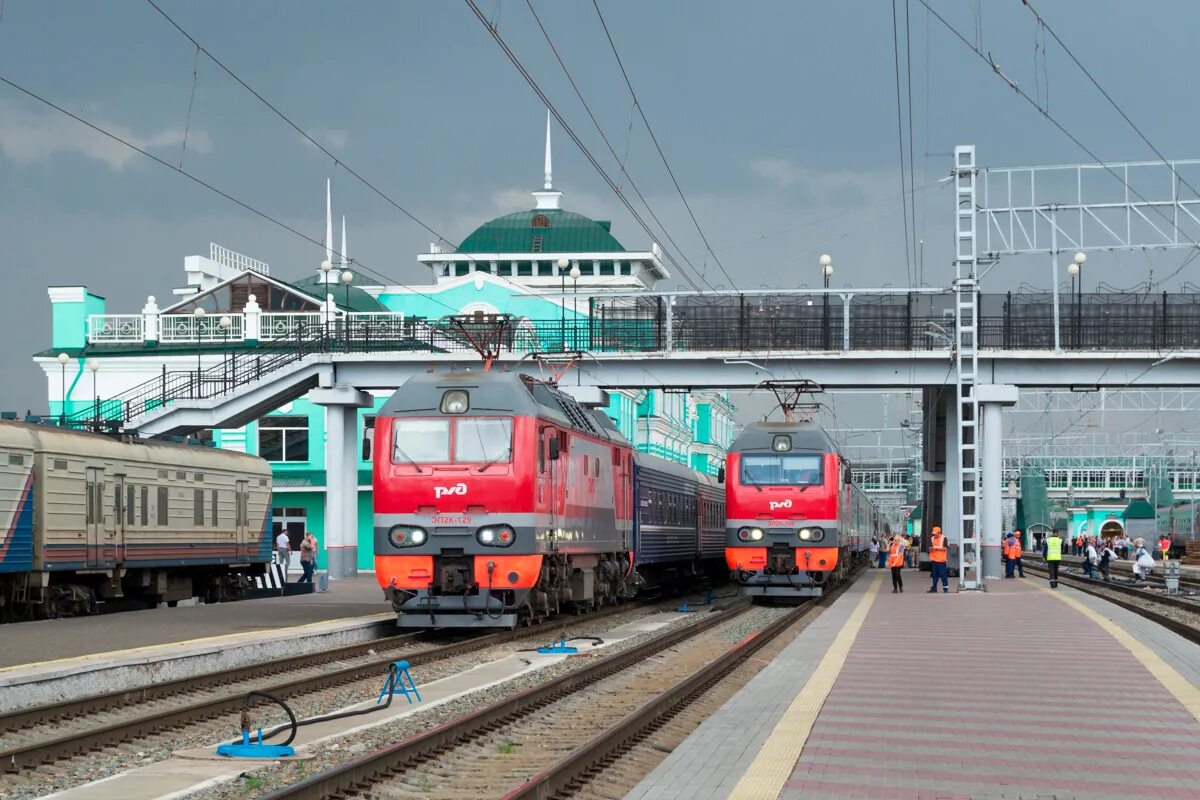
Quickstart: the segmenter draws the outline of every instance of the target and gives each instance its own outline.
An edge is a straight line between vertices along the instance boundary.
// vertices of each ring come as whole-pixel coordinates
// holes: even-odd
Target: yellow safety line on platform
[[[228,634],[218,634],[211,636],[143,646],[45,661],[24,663],[0,668],[0,674],[32,667],[45,668],[53,666],[63,666],[76,662],[91,662],[99,659],[128,658],[136,655],[160,652],[167,648],[174,648],[205,643],[213,645],[220,644],[236,644],[259,637],[264,633],[273,634],[266,641],[276,641],[283,638],[285,631],[289,634],[301,633],[307,629],[354,621],[363,623],[362,628],[374,623],[387,621],[396,615],[385,612],[361,616],[342,617],[282,628],[265,626],[257,630]]]
[[[1096,623],[1127,649],[1193,716],[1200,723],[1200,690],[1150,648],[1137,639],[1120,625],[1065,593],[1042,586],[1036,587],[1064,602]]]
[[[776,800],[802,752],[815,721],[838,677],[843,665],[882,583],[882,576],[876,577],[802,689],[795,697],[730,795],[733,800]]]

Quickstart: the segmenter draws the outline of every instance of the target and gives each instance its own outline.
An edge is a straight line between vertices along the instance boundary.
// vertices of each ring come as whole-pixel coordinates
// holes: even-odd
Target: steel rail
[[[1125,601],[1100,591],[1101,588],[1135,596],[1153,602],[1159,602],[1165,605],[1173,605],[1164,601],[1176,599],[1149,594],[1130,587],[1092,581],[1083,577],[1059,574],[1059,580],[1068,582],[1072,587],[1084,593],[1098,597],[1168,629],[1193,643],[1200,644],[1200,628],[1187,624],[1134,603]],[[1200,615],[1200,606],[1191,602],[1185,609]],[[1045,574],[1039,567],[1026,567],[1032,571]]]
[[[793,626],[822,611],[853,584],[853,577],[825,596],[817,603],[805,604],[739,643],[718,658],[648,702],[622,720],[514,790],[503,796],[502,800],[544,800],[572,792],[613,761],[700,697],[761,648]]]
[[[1191,599],[1148,591],[1148,587],[1138,586],[1121,583],[1108,582],[1073,573],[1068,574],[1060,572],[1060,579],[1066,578],[1100,587],[1107,588],[1119,593],[1141,598],[1164,605],[1200,614],[1200,597]],[[1045,561],[1034,561],[1031,568],[1040,572],[1044,571]],[[1160,588],[1165,587],[1165,583],[1154,583],[1153,587]]]
[[[0,751],[0,768],[10,772],[16,772],[146,735],[241,710],[246,700],[247,689],[157,712],[136,719],[120,721],[46,740],[19,745]],[[541,625],[486,635],[403,656],[411,665],[415,666],[488,648],[497,644],[543,634],[546,628],[579,620],[595,620],[636,608],[640,603],[614,606],[579,617],[551,619]],[[281,697],[300,695],[376,676],[383,680],[385,676],[383,670],[401,654],[394,654],[354,666],[281,684],[266,683],[259,687]]]
[[[321,651],[235,667],[172,680],[30,707],[0,714],[0,733],[16,732],[33,725],[110,710],[237,682],[256,677],[267,677],[298,669],[366,655],[372,650],[393,649],[413,641],[416,632],[381,638]]]
[[[591,665],[513,695],[402,741],[265,795],[261,800],[318,800],[354,791],[435,756],[440,752],[487,733],[499,726],[512,723],[541,708],[639,663],[652,655],[741,615],[752,608],[747,598],[741,603],[693,624],[678,628],[623,652],[612,654]]]

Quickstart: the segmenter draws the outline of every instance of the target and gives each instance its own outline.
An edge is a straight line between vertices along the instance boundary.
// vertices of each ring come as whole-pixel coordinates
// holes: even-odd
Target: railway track
[[[0,716],[0,769],[15,773],[192,724],[241,711],[249,690],[266,690],[280,697],[299,696],[372,678],[384,679],[387,665],[401,657],[416,666],[487,649],[498,644],[544,634],[544,629],[570,623],[575,617],[556,618],[543,625],[483,635],[441,645],[425,645],[420,634],[405,634],[316,653],[209,673],[168,682],[25,709]],[[607,608],[578,618],[593,621],[648,605],[639,603]],[[354,663],[328,668],[346,660]]]
[[[330,797],[367,796],[374,798],[547,798],[571,793],[635,748],[648,736],[704,696],[706,692],[786,630],[815,616],[836,594],[819,603],[810,602],[791,611],[747,606],[731,609],[663,635],[438,726],[400,742],[268,794],[268,800],[323,800]],[[738,625],[749,620],[755,629],[748,637]]]
[[[1200,644],[1200,603],[1147,591],[1136,587],[1090,579],[1084,576],[1059,572],[1058,580],[1078,590],[1101,598],[1166,628],[1192,642]],[[1189,623],[1149,608],[1145,603],[1149,603],[1186,611],[1196,616],[1196,622]],[[1044,577],[1048,575],[1040,561],[1037,565],[1028,565],[1025,569]],[[1116,595],[1129,596],[1143,602],[1126,601]]]

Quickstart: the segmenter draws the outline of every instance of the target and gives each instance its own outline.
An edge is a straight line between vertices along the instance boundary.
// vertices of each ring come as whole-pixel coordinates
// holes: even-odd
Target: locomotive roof
[[[617,430],[607,415],[600,410],[589,410],[553,385],[525,374],[501,371],[477,372],[429,373],[414,376],[402,385],[380,409],[380,415],[419,414],[441,415],[440,404],[444,393],[449,390],[465,390],[470,393],[469,414],[511,414],[521,416],[537,416],[552,420],[564,427],[628,446],[628,441]]]
[[[757,451],[772,452],[772,440],[775,435],[790,434],[792,438],[792,450],[831,452],[838,452],[837,448],[821,426],[811,422],[784,422],[756,422],[747,426],[731,445],[730,451]]]

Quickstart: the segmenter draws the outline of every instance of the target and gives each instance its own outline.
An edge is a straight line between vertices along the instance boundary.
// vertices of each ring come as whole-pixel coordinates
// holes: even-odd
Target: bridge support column
[[[1019,399],[1017,386],[989,384],[978,386],[976,395],[981,411],[983,429],[981,461],[981,534],[983,565],[983,574],[986,579],[1001,578],[1002,491],[1003,483],[1002,407],[1015,405]]]
[[[357,409],[370,407],[373,403],[370,395],[351,386],[336,386],[314,390],[308,395],[311,402],[325,407],[326,423],[325,461],[326,471],[326,488],[324,526],[327,571],[331,579],[342,579],[357,574],[358,508],[357,485]]]

